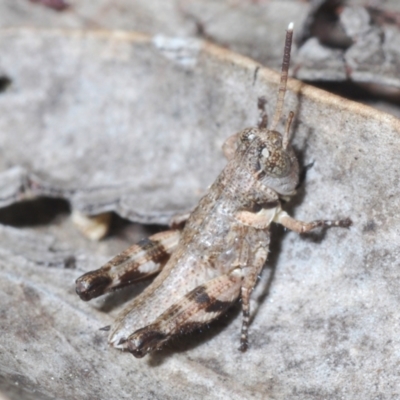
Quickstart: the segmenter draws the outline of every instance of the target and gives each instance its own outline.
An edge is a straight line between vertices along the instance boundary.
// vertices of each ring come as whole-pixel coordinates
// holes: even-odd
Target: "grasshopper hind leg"
[[[260,246],[253,252],[242,242],[242,249],[241,253],[244,257],[238,260],[238,266],[232,268],[230,272],[210,280],[197,287],[182,297],[165,311],[152,323],[134,332],[127,338],[117,344],[121,348],[132,353],[135,357],[140,358],[153,350],[161,348],[163,344],[174,336],[190,332],[216,319],[235,303],[238,298],[242,297],[243,320],[240,350],[247,350],[247,333],[249,322],[249,309],[250,295],[256,283],[259,274],[267,258],[267,250]]]
[[[168,260],[171,254],[177,247],[180,237],[180,230],[170,230],[155,234],[147,238],[132,246],[112,259],[99,269],[87,273],[83,275],[76,280],[76,291],[82,300],[87,301],[104,294],[146,279],[155,274],[159,273]]]
[[[236,268],[231,272],[213,279],[197,287],[180,299],[163,313],[151,324],[134,332],[122,343],[118,343],[123,349],[132,353],[135,357],[140,358],[152,351],[161,347],[167,341],[174,336],[181,334],[188,333],[210,322],[218,317],[230,307],[239,297],[242,280],[242,276],[240,268]]]

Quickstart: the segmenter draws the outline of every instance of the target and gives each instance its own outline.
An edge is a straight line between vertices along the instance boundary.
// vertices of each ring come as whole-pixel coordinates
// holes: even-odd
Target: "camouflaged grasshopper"
[[[227,165],[188,218],[183,231],[174,230],[158,233],[132,246],[99,269],[85,274],[76,280],[76,291],[83,300],[88,300],[159,273],[151,285],[124,310],[111,328],[108,341],[114,347],[131,352],[136,357],[142,357],[153,350],[158,349],[173,336],[191,331],[217,318],[241,297],[243,316],[240,350],[246,350],[248,333],[250,295],[267,258],[270,236],[269,227],[272,221],[296,232],[303,233],[318,227],[348,227],[351,223],[350,219],[327,221],[320,220],[308,223],[293,219],[281,207],[281,200],[293,195],[298,184],[299,165],[290,143],[290,128],[294,113],[290,112],[283,135],[275,130],[281,118],[288,74],[293,27],[291,23],[287,31],[281,78],[276,109],[271,128],[267,130],[267,118],[264,108],[265,101],[259,101],[261,116],[258,127],[247,128],[227,139],[223,149],[228,161]]]

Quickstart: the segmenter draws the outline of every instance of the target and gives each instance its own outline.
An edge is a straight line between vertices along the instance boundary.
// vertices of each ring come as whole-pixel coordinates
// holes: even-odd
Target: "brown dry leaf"
[[[185,398],[222,399],[264,398],[321,399],[399,397],[397,369],[399,362],[399,247],[400,171],[397,167],[400,125],[396,118],[291,80],[284,112],[296,111],[294,143],[305,165],[314,161],[303,187],[288,209],[301,220],[352,216],[354,224],[349,230],[330,230],[321,235],[300,236],[275,229],[269,262],[255,293],[255,313],[250,332],[250,349],[245,355],[238,351],[241,319],[234,310],[211,327],[172,342],[165,350],[140,360],[107,347],[106,334],[98,329],[109,324],[131,294],[129,290],[89,303],[81,302],[74,292],[74,281],[82,272],[99,266],[112,252],[105,243],[88,243],[60,224],[29,229],[1,228],[0,256],[0,388],[12,398],[181,399]],[[269,116],[274,108],[279,75],[248,59],[212,45],[190,40],[171,40],[126,33],[10,30],[0,33],[0,69],[12,82],[0,96],[0,136],[2,189],[13,202],[19,196],[46,194],[67,198],[75,207],[94,212],[110,208],[133,219],[163,222],[175,210],[191,207],[225,164],[219,147],[227,136],[257,121],[257,96],[267,95]],[[29,192],[17,191],[19,181]],[[49,264],[76,268],[47,268]]]

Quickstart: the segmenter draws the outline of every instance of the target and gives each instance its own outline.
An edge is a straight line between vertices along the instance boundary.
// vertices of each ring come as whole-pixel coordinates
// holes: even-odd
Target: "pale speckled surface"
[[[373,1],[369,0],[348,0],[339,5],[327,0],[268,0],[264,1],[244,0],[134,0],[92,0],[88,2],[68,0],[70,7],[61,13],[28,0],[3,0],[0,4],[0,28],[23,27],[82,29],[117,29],[142,32],[153,35],[159,34],[186,37],[201,37],[250,57],[271,68],[279,68],[281,60],[281,42],[284,37],[283,28],[292,20],[295,24],[295,46],[300,45],[300,52],[293,51],[292,71],[299,79],[316,82],[321,81],[345,82],[347,78],[378,96],[398,97],[400,84],[397,74],[400,58],[397,44],[400,33],[398,25],[398,13],[400,8],[398,0]],[[337,42],[335,46],[328,43],[322,45],[317,42],[329,41]],[[316,11],[325,3],[325,13]],[[341,87],[342,93],[351,94],[346,87]],[[341,27],[332,23],[341,19]],[[351,90],[357,94],[359,90],[355,85]],[[337,86],[329,89],[337,93]],[[365,101],[359,94],[359,101]]]
[[[238,352],[240,321],[234,310],[213,327],[178,340],[154,356],[139,360],[106,347],[106,334],[97,329],[109,323],[130,295],[127,291],[90,303],[82,303],[74,293],[73,280],[83,272],[99,265],[122,245],[90,244],[76,235],[68,221],[56,220],[22,234],[6,228],[1,228],[0,295],[2,323],[0,327],[0,370],[2,390],[15,398],[158,398],[283,399],[399,398],[398,375],[399,356],[399,241],[400,171],[397,167],[400,125],[396,118],[291,81],[286,108],[296,110],[295,145],[302,154],[303,163],[315,162],[308,172],[304,187],[288,208],[300,219],[351,216],[355,225],[348,230],[337,230],[302,237],[274,228],[270,259],[262,281],[264,285],[273,271],[268,294],[264,286],[257,287],[259,306],[250,329],[250,349],[245,355]],[[224,162],[219,147],[224,137],[256,121],[256,99],[259,94],[267,94],[269,115],[274,106],[277,74],[260,68],[249,60],[212,46],[202,46],[196,66],[186,69],[162,55],[145,37],[116,34],[73,34],[8,31],[0,34],[1,69],[14,80],[12,86],[0,95],[2,170],[8,169],[20,159],[35,170],[54,164],[45,177],[65,182],[65,178],[76,173],[78,162],[67,164],[67,155],[87,149],[81,156],[85,167],[79,167],[78,182],[92,170],[98,179],[117,172],[104,151],[119,144],[105,140],[113,135],[141,134],[149,140],[162,127],[163,134],[151,148],[143,141],[140,157],[125,167],[140,166],[134,176],[159,172],[155,154],[164,155],[162,169],[171,168],[175,174],[156,174],[151,186],[141,186],[134,196],[145,196],[147,206],[170,210],[201,195],[193,190],[212,180]],[[43,71],[28,68],[27,54],[34,68],[39,48],[45,60],[66,58],[66,63],[43,63]],[[60,266],[73,256],[75,268],[45,268],[49,258]],[[54,149],[54,141],[64,139],[61,147]],[[32,133],[41,134],[41,147]],[[35,149],[33,160],[25,149]],[[24,388],[17,396],[14,388]]]
[[[116,29],[142,32],[153,35],[160,34],[172,36],[202,37],[251,57],[269,66],[279,67],[281,59],[280,48],[277,44],[285,38],[281,27],[285,27],[293,20],[298,28],[302,25],[310,8],[309,4],[300,0],[272,0],[256,2],[249,0],[240,1],[232,0],[134,0],[92,0],[88,2],[69,0],[70,8],[62,12],[56,12],[44,6],[32,3],[28,0],[3,0],[0,4],[0,28],[17,27],[59,28],[76,29]]]

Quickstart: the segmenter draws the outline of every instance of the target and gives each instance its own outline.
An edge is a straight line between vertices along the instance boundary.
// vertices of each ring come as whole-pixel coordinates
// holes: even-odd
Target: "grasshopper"
[[[267,258],[270,236],[269,226],[274,222],[298,233],[308,232],[318,227],[349,227],[352,220],[319,220],[308,223],[293,219],[281,207],[282,202],[294,194],[299,182],[299,168],[298,161],[290,143],[290,128],[295,113],[290,112],[283,135],[276,130],[282,113],[290,60],[290,53],[294,24],[290,24],[287,30],[277,104],[271,127],[267,130],[267,116],[265,110],[265,100],[259,100],[260,116],[258,126],[245,129],[228,138],[224,144],[223,151],[228,161],[226,166],[192,213],[188,216],[183,230],[175,229],[155,234],[141,241],[115,257],[99,269],[83,275],[76,280],[76,292],[85,301],[158,274],[154,280],[118,317],[110,329],[108,341],[112,346],[129,352],[139,358],[160,347],[171,338],[177,335],[190,332],[216,319],[241,297],[243,317],[239,349],[245,351],[248,346],[249,309],[250,295]]]

